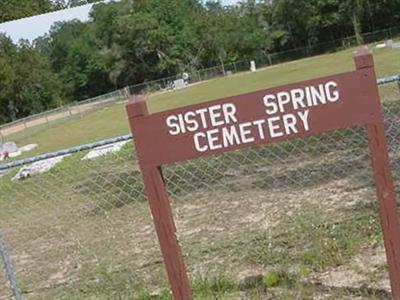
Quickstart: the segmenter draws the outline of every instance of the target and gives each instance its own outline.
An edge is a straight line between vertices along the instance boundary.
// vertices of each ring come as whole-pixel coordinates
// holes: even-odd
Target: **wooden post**
[[[176,236],[176,228],[173,219],[172,211],[165,184],[162,174],[161,167],[146,167],[141,163],[139,154],[138,160],[141,168],[144,184],[155,226],[168,276],[171,289],[175,300],[193,300],[190,283],[187,274],[179,243]],[[140,97],[136,96],[128,103],[127,108],[130,125],[133,134],[135,137],[135,119],[148,115],[148,109],[144,97]],[[137,143],[135,147],[140,147]]]
[[[383,117],[381,112],[380,117],[378,122],[367,125],[369,144],[378,200],[379,201],[380,217],[382,227],[387,258],[393,299],[400,300],[400,227],[397,212],[397,207],[393,181],[390,166],[387,144],[383,122]],[[365,79],[366,96],[379,100],[379,92],[376,83],[376,78],[373,57],[367,48],[362,48],[357,53],[355,57],[356,68]]]
[[[230,151],[302,137],[363,124],[367,127],[370,150],[385,246],[389,270],[393,299],[400,300],[400,225],[398,220],[394,186],[390,168],[388,151],[383,122],[383,117],[372,56],[367,48],[362,48],[355,56],[356,71],[279,87],[212,101],[206,104],[199,104],[149,115],[144,97],[135,97],[127,106],[129,120],[135,143],[139,162],[150,207],[173,294],[176,300],[193,300],[192,292],[177,237],[170,204],[161,169],[161,165],[212,155],[222,154]],[[288,93],[297,87],[302,88],[322,85],[334,87],[336,99],[330,103],[310,108],[309,126],[303,128],[294,134],[276,137],[271,136],[267,140],[264,135],[252,135],[252,141],[246,144],[237,142],[215,149],[207,148],[205,152],[197,147],[194,133],[172,134],[167,127],[169,118],[178,118],[175,116],[202,111],[216,105],[234,107],[237,114],[235,125],[240,126],[246,123],[240,123],[236,120],[265,120],[263,101],[264,95],[273,95],[281,91]],[[279,111],[273,115],[282,116],[288,111]],[[296,112],[295,106],[287,112]]]

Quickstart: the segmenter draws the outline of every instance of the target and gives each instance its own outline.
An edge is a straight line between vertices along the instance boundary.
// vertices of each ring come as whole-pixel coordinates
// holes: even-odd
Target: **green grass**
[[[266,88],[352,70],[354,69],[353,54],[355,49],[338,52],[274,66],[252,73],[246,72],[223,78],[219,78],[204,82],[179,91],[152,94],[148,96],[150,111],[155,112],[240,94]],[[17,135],[7,137],[8,140],[14,140],[20,145],[31,143],[36,143],[40,146],[28,155],[33,155],[61,149],[98,140],[128,133],[129,129],[124,106],[117,104],[86,115],[79,119],[74,119],[64,122],[55,122],[51,128],[45,128],[39,132],[33,128]],[[374,57],[378,76],[390,75],[400,72],[400,51],[391,49],[374,49]]]
[[[382,236],[376,208],[370,206],[357,210],[348,211],[339,219],[334,220],[333,216],[327,216],[315,209],[311,212],[304,210],[289,220],[283,219],[278,226],[268,231],[250,232],[229,246],[235,247],[238,253],[245,253],[245,259],[249,265],[254,265],[254,259],[260,264],[268,266],[272,270],[262,275],[261,280],[255,280],[250,284],[242,285],[233,279],[234,274],[197,278],[193,283],[193,292],[195,300],[221,300],[242,299],[239,295],[246,295],[247,299],[274,299],[288,300],[295,299],[314,299],[321,295],[329,295],[328,299],[339,299],[346,297],[362,297],[362,299],[388,299],[388,292],[363,286],[359,287],[326,287],[312,281],[317,273],[326,271],[333,267],[344,266],[365,248],[371,248],[382,247]],[[138,291],[133,288],[136,284],[135,275],[126,270],[111,272],[104,270],[96,270],[96,281],[86,277],[74,289],[54,290],[50,294],[42,294],[47,300],[55,296],[59,299],[111,299],[164,300],[173,300],[171,293],[164,282],[165,288],[154,292],[148,292],[149,287],[144,287]]]
[[[322,294],[332,295],[332,299],[340,299],[345,296],[362,296],[366,299],[374,299],[375,291],[367,288],[341,289],[327,292],[313,282],[313,277],[330,269],[346,265],[366,248],[383,247],[376,207],[370,205],[345,208],[344,204],[353,198],[347,194],[367,187],[372,193],[357,195],[370,203],[375,201],[371,182],[366,180],[368,162],[363,154],[367,148],[361,130],[342,130],[331,134],[237,152],[163,168],[179,226],[178,231],[188,267],[193,277],[195,299],[204,300],[220,299],[224,300],[239,299],[243,293],[250,299],[265,299],[268,295],[275,299],[312,299]],[[10,181],[16,170],[0,179],[0,225],[13,252],[19,281],[26,299],[107,299],[170,300],[165,273],[144,194],[135,156],[130,144],[117,154],[85,162],[79,160],[85,153],[74,154],[49,172],[19,181]],[[238,284],[236,271],[253,267],[260,266],[264,276],[259,282],[243,287]],[[276,225],[264,229],[262,223],[244,227],[240,222],[245,219],[253,218],[254,208],[268,220],[274,218],[268,211],[275,211]],[[341,181],[333,186],[340,197],[336,204],[320,207],[332,195],[332,184]],[[311,195],[319,205],[307,204]],[[197,228],[206,229],[209,225],[212,230],[196,232]],[[264,203],[272,204],[267,209],[261,209]],[[386,274],[383,267],[377,274]]]
[[[365,287],[348,287],[329,290],[313,281],[320,274],[342,266],[348,267],[355,256],[364,254],[364,249],[382,248],[382,240],[376,207],[370,204],[376,202],[370,177],[363,129],[357,128],[265,147],[240,151],[163,168],[178,226],[178,233],[188,267],[193,277],[195,299],[203,300],[220,299],[239,299],[244,295],[250,299],[314,299],[329,294],[328,300],[359,296],[365,299],[387,299],[380,296],[381,291]],[[19,281],[26,299],[108,299],[171,300],[165,272],[144,193],[140,174],[133,148],[129,143],[119,153],[90,161],[79,161],[85,153],[77,153],[66,159],[49,172],[20,181],[11,181],[16,169],[0,179],[0,227],[12,252]],[[257,89],[352,69],[351,50],[282,65],[251,74],[247,73],[213,80],[180,91],[150,96],[151,111],[155,111],[241,93]],[[129,132],[123,106],[115,105],[70,121],[57,122],[54,128],[46,129],[29,139],[20,138],[21,143],[36,142],[41,146],[35,153],[53,150]],[[395,73],[400,67],[399,52],[381,50],[376,53],[379,75]],[[237,272],[255,266],[262,268],[261,280],[244,288],[237,283]],[[380,265],[369,274],[362,274],[368,284],[386,274],[385,266]],[[400,107],[389,101],[386,105],[397,115]],[[260,214],[274,226],[255,221]],[[348,201],[357,203],[348,207]]]
[[[379,245],[382,238],[380,225],[378,217],[378,212],[368,207],[354,211],[352,216],[347,215],[348,219],[342,219],[337,222],[326,223],[327,217],[322,218],[314,213],[319,209],[313,209],[303,213],[298,217],[293,220],[283,220],[279,227],[274,229],[274,234],[262,233],[252,241],[248,257],[254,263],[264,263],[273,264],[289,267],[297,263],[301,263],[299,270],[309,270],[305,273],[320,272],[329,268],[344,265],[359,252],[362,246],[368,245],[372,247]],[[281,224],[286,224],[283,228]]]

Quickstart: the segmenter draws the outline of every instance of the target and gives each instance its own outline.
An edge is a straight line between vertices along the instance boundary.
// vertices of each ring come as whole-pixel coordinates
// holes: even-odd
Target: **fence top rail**
[[[377,80],[377,84],[380,85],[388,84],[391,83],[396,82],[400,82],[400,74],[399,74],[397,75],[396,75],[380,78]]]
[[[110,102],[115,100],[120,94],[120,90],[112,92],[92,98],[85,100],[77,102],[72,102],[64,106],[62,106],[49,110],[19,119],[2,125],[0,125],[0,129],[4,129],[13,126],[17,124],[21,124],[27,122],[46,116],[50,116],[54,114],[68,110],[68,109],[87,104],[98,102],[97,104]]]
[[[111,102],[124,90],[124,88],[101,95],[94,97],[81,101],[75,101],[60,107],[33,115],[4,124],[0,126],[0,130],[21,123],[50,114],[54,112],[61,111],[70,107],[74,107],[90,103],[98,102],[99,104],[104,103]],[[266,56],[272,57],[295,52],[297,51],[304,50],[310,47],[314,47],[326,45],[329,45],[336,42],[343,41],[343,42],[355,39],[355,35],[326,42],[322,42],[317,44],[290,49],[267,54]],[[140,87],[153,84],[165,80],[172,80],[178,76],[176,75],[163,78],[146,81],[145,82],[125,87],[131,89],[136,87]],[[396,26],[390,28],[382,29],[377,31],[361,34],[365,37],[385,32],[389,32],[397,30],[400,30],[400,27]],[[197,71],[206,71],[217,68],[217,66],[206,68]],[[237,61],[234,63],[241,63],[249,60],[243,60],[241,61]],[[230,65],[233,63],[227,63],[224,65]]]
[[[3,171],[17,167],[44,160],[64,155],[83,151],[92,149],[101,146],[112,144],[117,142],[124,141],[132,139],[132,134],[127,134],[129,135],[124,135],[91,143],[57,151],[19,160],[14,161],[7,163],[0,164],[0,171]],[[390,84],[396,82],[400,82],[400,74],[377,79],[377,85],[383,85]]]
[[[10,169],[20,166],[23,166],[32,163],[60,156],[74,153],[92,149],[97,147],[111,144],[132,139],[132,134],[127,134],[129,135],[124,135],[91,143],[73,147],[54,152],[44,154],[32,157],[14,161],[7,163],[0,164],[0,171],[4,171]],[[377,82],[378,85],[383,85],[390,84],[396,82],[400,82],[400,74],[397,75],[389,76],[378,79]]]
[[[56,113],[64,110],[68,107],[67,106],[63,106],[61,107],[55,108],[53,109],[26,117],[20,119],[1,125],[0,124],[0,129],[7,128],[16,124],[19,124],[40,118],[44,116],[48,116],[54,113]]]
[[[87,144],[66,149],[54,152],[44,154],[32,157],[14,161],[10,162],[11,163],[0,164],[0,171],[3,171],[17,167],[22,166],[36,162],[64,155],[69,154],[80,152],[102,146],[113,144],[119,142],[131,140],[133,135],[129,134],[125,135],[103,140],[92,143]]]

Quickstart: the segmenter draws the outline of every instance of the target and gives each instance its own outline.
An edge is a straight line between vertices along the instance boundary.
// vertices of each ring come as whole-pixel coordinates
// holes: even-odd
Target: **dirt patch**
[[[228,156],[207,159],[163,168],[169,187],[178,236],[192,280],[225,276],[240,281],[240,277],[250,270],[265,273],[276,267],[296,266],[303,262],[289,261],[277,251],[272,264],[264,253],[271,252],[272,238],[280,239],[276,249],[284,248],[289,253],[299,250],[286,245],[301,232],[293,230],[291,221],[303,216],[304,212],[317,217],[320,222],[304,228],[312,234],[317,228],[341,223],[344,218],[351,218],[360,210],[373,206],[376,202],[367,149],[357,131],[288,144],[233,153]],[[15,189],[20,188],[6,205],[0,206],[0,225],[10,239],[16,266],[25,290],[33,291],[27,299],[54,299],[58,288],[80,298],[103,292],[105,299],[122,291],[130,292],[139,290],[158,291],[168,285],[164,266],[148,205],[146,201],[127,201],[122,207],[109,200],[135,199],[134,191],[123,188],[141,181],[139,172],[127,173],[125,164],[115,164],[110,161],[101,161],[101,167],[83,162],[63,166],[62,170],[16,184]],[[323,261],[318,272],[312,269],[311,275],[304,275],[304,280],[314,279],[313,296],[332,295],[349,285],[356,290],[368,283],[369,288],[375,289],[387,279],[380,260],[381,254],[377,254],[378,265],[370,266],[373,254],[364,257],[364,249],[356,265],[346,264],[326,269]],[[258,240],[262,238],[260,260],[250,256]],[[310,241],[301,239],[295,243],[297,248],[310,246]],[[19,211],[20,218],[15,222],[6,211]],[[38,187],[45,182],[49,187],[45,195]],[[271,295],[260,294],[258,299],[274,299]],[[111,177],[121,179],[121,185],[115,184]],[[306,263],[313,257],[299,256]],[[297,286],[289,286],[290,293],[297,290]],[[357,299],[357,293],[351,293],[351,299]],[[323,253],[309,252],[313,255],[323,256]],[[366,282],[373,274],[375,281]],[[63,178],[64,174],[70,174],[68,180]],[[337,236],[345,241],[348,236]],[[314,221],[302,218],[305,223]],[[58,176],[64,180],[53,181]],[[323,238],[337,237],[329,234]],[[103,167],[108,173],[100,173]],[[370,274],[368,268],[376,270]],[[332,292],[328,287],[337,289]]]
[[[385,251],[383,247],[373,248],[369,248],[363,249],[349,264],[333,268],[321,274],[318,274],[315,283],[331,288],[354,289],[368,288],[372,294],[390,295],[391,290],[387,267]]]

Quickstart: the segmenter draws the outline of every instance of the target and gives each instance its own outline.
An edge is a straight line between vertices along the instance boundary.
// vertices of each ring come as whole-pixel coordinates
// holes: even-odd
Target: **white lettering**
[[[279,107],[279,111],[283,113],[285,110],[285,105],[289,104],[291,100],[290,95],[289,93],[285,92],[280,92],[277,94],[277,98]]]
[[[272,115],[277,113],[278,111],[278,107],[276,103],[273,101],[276,101],[276,97],[273,95],[266,95],[263,99],[264,105],[269,109],[266,109],[266,113],[269,115]]]
[[[253,124],[249,122],[247,123],[243,123],[239,125],[241,137],[242,142],[245,143],[250,143],[255,141],[255,139],[252,135],[251,137],[251,130],[249,129],[252,125]]]
[[[178,117],[179,124],[180,130],[182,134],[185,133],[186,133],[186,129],[185,124],[183,119],[183,115],[181,114],[179,114]]]
[[[328,101],[333,102],[335,102],[339,100],[340,96],[338,91],[333,88],[338,88],[338,84],[332,80],[325,85],[325,90],[327,97]]]
[[[309,114],[309,110],[307,110],[303,112],[298,112],[298,114],[303,123],[303,126],[305,131],[309,131],[309,119],[308,121]]]
[[[218,134],[219,130],[218,129],[215,129],[207,131],[207,138],[210,150],[217,150],[222,148],[222,145],[216,143],[219,141]]]
[[[228,124],[233,123],[237,123],[238,121],[235,115],[236,113],[236,107],[234,104],[228,103],[222,106],[224,117],[225,115],[225,123]]]
[[[264,140],[265,138],[264,130],[262,125],[265,124],[266,121],[263,119],[259,120],[255,121],[254,120],[253,125],[257,126],[258,131],[260,139]]]
[[[184,119],[187,125],[187,129],[189,132],[193,132],[197,130],[199,127],[199,126],[198,122],[194,119],[196,115],[193,111],[190,111],[185,114]]]
[[[213,127],[219,126],[224,124],[224,121],[222,120],[217,120],[222,116],[221,111],[221,105],[217,105],[209,107],[209,111],[211,123],[211,126],[215,126]]]
[[[291,114],[288,114],[283,116],[283,122],[285,130],[286,135],[299,133],[296,127],[297,121],[297,119],[295,115]]]
[[[293,104],[293,108],[296,110],[300,108],[305,108],[306,106],[304,103],[305,94],[303,89],[294,89],[290,91],[291,95],[291,96]]]
[[[229,128],[230,129],[223,127],[225,128],[222,128],[223,143],[224,147],[226,147],[235,145],[239,145],[241,144],[240,139],[235,126],[234,125]]]
[[[200,146],[200,138],[206,139],[206,134],[205,134],[201,132],[195,134],[194,134],[193,138],[194,138],[195,149],[199,152],[206,152],[208,149],[207,145]]]
[[[202,123],[202,127],[206,129],[207,127],[207,123],[205,115],[208,109],[206,108],[202,108],[204,109],[200,109],[196,110],[196,114],[200,115]]]
[[[178,124],[177,125],[178,119],[176,115],[170,115],[172,116],[168,116],[166,120],[167,126],[170,128],[169,133],[171,135],[176,135],[180,133],[180,128]]]
[[[283,132],[279,132],[280,126],[272,123],[274,123],[280,121],[280,117],[272,117],[267,119],[270,136],[271,138],[275,138],[283,136]]]
[[[326,97],[324,91],[324,87],[322,84],[318,86],[318,90],[316,87],[312,86],[310,87],[312,98],[312,99],[314,106],[317,106],[319,100],[320,104],[326,104]]]
[[[306,87],[305,89],[307,104],[308,107],[312,107],[313,105],[312,97],[311,96],[310,87]]]
[[[286,91],[282,91],[275,94],[269,94],[263,97],[263,103],[266,109],[265,111],[267,115],[273,115],[279,113],[283,113],[294,110],[300,110],[315,106],[328,104],[328,102],[337,102],[340,98],[340,94],[337,83],[333,81],[329,81],[315,86],[311,85],[300,88],[296,88]]]

